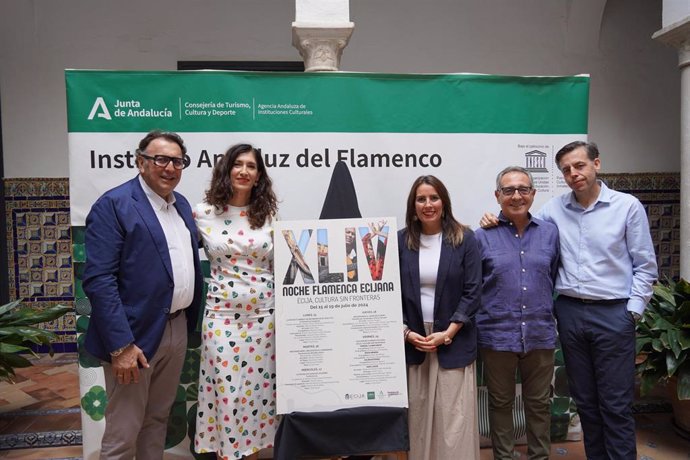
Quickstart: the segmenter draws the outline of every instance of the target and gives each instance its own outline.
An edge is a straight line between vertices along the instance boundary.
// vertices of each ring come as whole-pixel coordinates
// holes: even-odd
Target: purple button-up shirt
[[[554,224],[532,217],[522,236],[518,235],[516,228],[500,213],[498,227],[477,230],[476,235],[480,245],[483,280],[481,306],[476,316],[479,347],[500,351],[524,353],[537,349],[554,349],[556,344],[556,328],[553,313],[553,303],[554,281],[557,274],[559,258],[559,244],[558,229]]]

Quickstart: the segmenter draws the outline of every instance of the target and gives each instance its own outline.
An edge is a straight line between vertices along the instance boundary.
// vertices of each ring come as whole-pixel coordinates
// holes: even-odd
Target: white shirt
[[[193,268],[194,264],[191,241],[191,236],[189,231],[174,205],[176,197],[171,192],[171,200],[167,202],[150,188],[140,175],[139,181],[156,215],[164,233],[170,257],[173,274],[174,289],[170,309],[170,314],[189,306],[193,300],[194,272]]]
[[[434,322],[434,314],[435,292],[442,243],[442,232],[431,235],[420,234],[419,263],[421,304],[423,320],[425,322]]]

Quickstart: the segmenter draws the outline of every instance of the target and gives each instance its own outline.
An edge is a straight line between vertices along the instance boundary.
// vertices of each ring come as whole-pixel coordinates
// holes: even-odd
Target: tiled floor
[[[690,442],[678,436],[674,431],[671,420],[673,416],[669,413],[652,413],[650,414],[640,414],[636,415],[637,429],[637,442],[638,458],[642,460],[685,460],[690,459]],[[585,459],[583,442],[566,442],[552,445],[550,458],[557,459],[581,460]],[[520,453],[513,458],[520,459],[527,459],[527,446],[518,446],[516,450]],[[482,449],[480,460],[492,460],[493,456],[490,449]]]
[[[30,445],[36,435],[21,435],[21,433],[41,433],[45,436],[67,436],[60,441],[69,441],[80,428],[78,375],[76,354],[66,353],[52,358],[45,356],[38,360],[33,367],[19,370],[15,385],[0,383],[0,459],[77,459],[82,457],[81,445],[71,445],[63,447],[27,448],[8,450],[18,439],[26,445]],[[638,457],[642,460],[690,460],[690,442],[678,436],[674,431],[670,413],[644,413],[636,415],[637,425]],[[551,458],[568,460],[585,459],[582,442],[567,442],[552,445]],[[526,459],[526,446],[518,446],[515,458]],[[482,449],[480,459],[489,460],[493,457],[490,449]]]
[[[82,457],[80,432],[81,428],[77,357],[75,353],[64,353],[51,357],[46,355],[35,361],[32,367],[18,370],[14,384],[0,383],[0,458],[15,459],[34,459]],[[39,449],[26,448],[6,450],[15,446],[25,446],[29,447],[39,443],[46,445],[60,445],[60,447],[47,447]]]

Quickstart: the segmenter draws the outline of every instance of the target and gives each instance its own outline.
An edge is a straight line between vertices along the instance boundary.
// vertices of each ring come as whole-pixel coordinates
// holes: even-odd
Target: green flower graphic
[[[81,402],[82,409],[90,416],[93,421],[98,421],[104,418],[107,402],[107,395],[105,389],[102,387],[97,385],[93,387],[82,397]]]
[[[177,400],[173,405],[169,416],[166,434],[165,448],[168,449],[181,443],[185,438],[187,430],[186,409],[186,402]]]
[[[200,349],[193,349],[189,348],[186,353],[185,361],[183,367],[182,374],[181,372],[180,382],[183,384],[195,383],[198,378],[199,369],[200,365]]]
[[[195,381],[187,387],[186,392],[186,401],[195,402],[197,401],[198,397],[198,385]]]
[[[79,333],[77,340],[77,344],[79,360],[79,365],[83,368],[92,368],[101,367],[101,362],[96,358],[85,350],[84,342],[87,334]]]
[[[76,323],[76,329],[78,333],[84,333],[87,331],[89,323],[89,317],[86,315],[78,315]]]

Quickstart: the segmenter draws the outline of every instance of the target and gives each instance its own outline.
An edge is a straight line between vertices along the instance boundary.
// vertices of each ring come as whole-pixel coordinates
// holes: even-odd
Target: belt
[[[610,299],[588,299],[572,297],[567,295],[559,294],[558,298],[562,298],[574,302],[584,304],[610,305],[613,305],[627,302],[629,300],[628,298]]]
[[[172,320],[178,317],[184,310],[185,309],[180,309],[169,315],[169,320]]]

